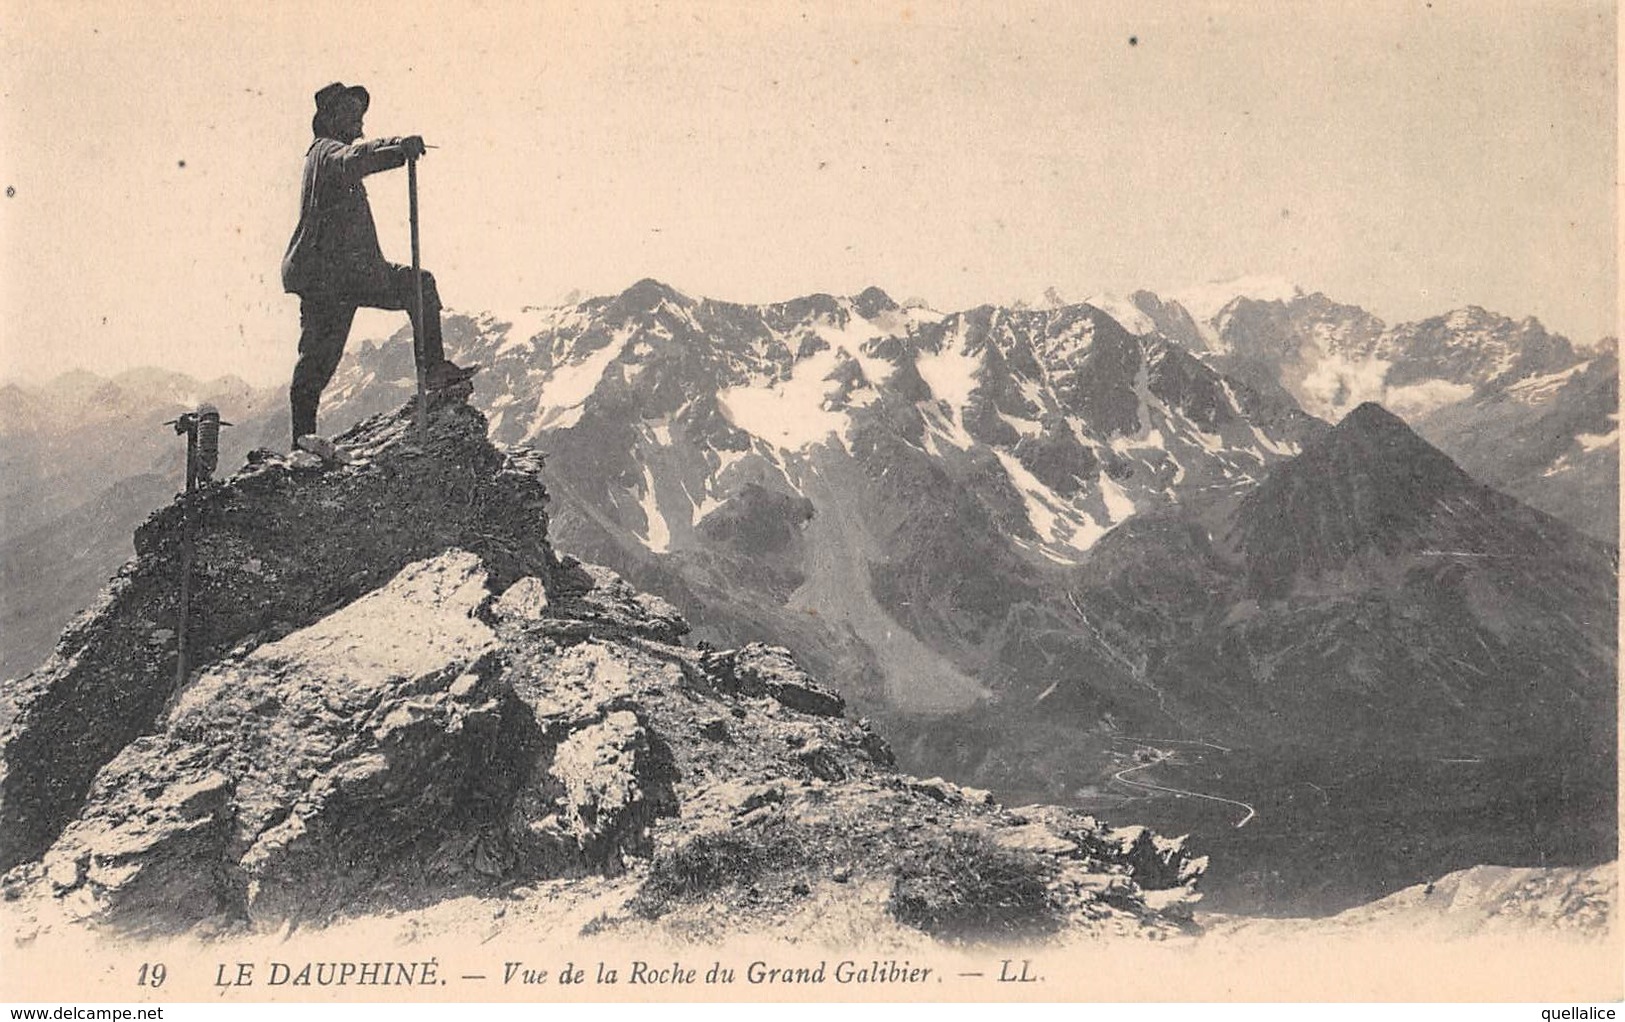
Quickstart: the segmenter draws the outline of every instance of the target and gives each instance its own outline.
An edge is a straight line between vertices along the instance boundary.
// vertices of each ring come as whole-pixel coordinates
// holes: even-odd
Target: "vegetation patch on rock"
[[[1004,847],[985,830],[958,830],[936,837],[905,856],[897,865],[888,908],[899,921],[939,937],[960,940],[1033,937],[1054,932],[1065,920],[1061,905],[1050,885],[1057,871],[1054,858]]]

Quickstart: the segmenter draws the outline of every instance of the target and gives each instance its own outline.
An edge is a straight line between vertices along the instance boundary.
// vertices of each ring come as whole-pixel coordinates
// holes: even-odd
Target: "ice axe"
[[[409,211],[413,277],[415,290],[413,327],[414,333],[414,360],[416,368],[417,396],[416,424],[420,444],[426,444],[426,425],[427,393],[426,368],[422,358],[424,308],[420,258],[418,186],[417,181],[417,156],[408,156]]]

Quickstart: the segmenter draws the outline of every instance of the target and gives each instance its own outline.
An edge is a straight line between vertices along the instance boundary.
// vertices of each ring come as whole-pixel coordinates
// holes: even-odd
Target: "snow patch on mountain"
[[[1568,382],[1587,370],[1595,359],[1582,362],[1557,372],[1530,377],[1512,384],[1506,388],[1506,393],[1513,399],[1527,405],[1538,405],[1551,398]]]
[[[935,442],[938,438],[963,451],[969,451],[976,443],[958,419],[957,409],[945,409],[944,402],[921,402],[918,407],[928,430],[924,438],[927,452],[937,458],[941,453]]]
[[[775,381],[758,379],[746,385],[721,389],[717,393],[717,404],[730,423],[787,451],[796,451],[825,442],[833,435],[844,440],[850,424],[849,416],[828,406],[834,384],[829,378],[842,361],[842,351],[825,348],[795,363],[787,380]]]
[[[525,439],[534,440],[543,430],[568,428],[579,422],[585,400],[594,393],[609,366],[621,355],[636,329],[628,325],[616,331],[608,343],[576,361],[568,361],[568,349],[564,358],[554,364],[540,387],[540,397]]]
[[[655,489],[655,481],[647,463],[641,465],[643,477],[643,487],[640,497],[640,504],[646,520],[646,533],[638,538],[653,553],[667,553],[670,548],[670,528],[659,507]]]
[[[1159,429],[1149,424],[1149,416],[1141,415],[1142,429],[1140,434],[1131,437],[1118,435],[1110,438],[1110,447],[1117,454],[1127,456],[1138,450],[1150,449],[1159,450],[1167,450],[1167,440]],[[1081,420],[1070,417],[1069,421],[1075,423],[1075,428],[1080,430],[1080,439],[1086,439],[1081,432]]]
[[[1588,453],[1610,446],[1618,447],[1619,441],[1619,431],[1616,424],[1616,428],[1604,434],[1579,434],[1575,438],[1583,450]],[[1618,415],[1611,417],[1617,424]]]
[[[1136,513],[1136,505],[1122,486],[1103,471],[1098,474],[1098,484],[1106,510],[1113,525],[1120,523]]]
[[[528,356],[536,350],[536,340],[552,333],[557,327],[561,318],[568,310],[555,307],[525,305],[512,315],[486,314],[477,317],[476,322],[482,331],[496,332],[499,328],[498,324],[506,324],[505,339],[497,348],[495,353],[498,358],[511,355]]]
[[[692,521],[697,524],[722,505],[722,501],[707,492],[699,501],[695,502],[692,514]],[[694,498],[690,493],[691,502]]]
[[[785,451],[799,451],[828,441],[833,436],[848,445],[852,423],[849,409],[866,407],[879,398],[878,388],[890,380],[897,366],[872,352],[873,343],[908,331],[908,317],[894,309],[883,312],[871,321],[858,314],[850,299],[841,299],[840,308],[846,315],[838,320],[822,314],[788,332],[772,331],[770,337],[753,341],[756,356],[764,364],[771,349],[799,351],[808,333],[824,343],[817,350],[794,361],[788,377],[776,378],[756,369],[745,382],[717,391],[718,404],[729,422]],[[842,395],[842,370],[854,365],[861,377]]]
[[[1207,432],[1182,412],[1175,413],[1180,424],[1184,427],[1183,432],[1190,437],[1209,454],[1216,455],[1223,455],[1226,451],[1226,445],[1223,437],[1219,434]]]
[[[994,453],[1015,488],[1022,496],[1029,524],[1044,546],[1040,548],[1050,559],[1060,563],[1076,563],[1053,549],[1058,546],[1081,554],[1091,548],[1108,530],[1097,522],[1093,516],[1071,504],[1048,487],[1014,457],[1002,450],[994,449]]]
[[[1012,482],[1024,498],[1029,524],[1040,539],[1053,541],[1059,522],[1059,517],[1053,506],[1058,501],[1051,492],[1012,456],[996,449],[995,454]]]
[[[1579,433],[1574,436],[1574,444],[1541,473],[1542,478],[1552,478],[1576,473],[1591,474],[1600,471],[1599,460],[1613,464],[1618,458],[1619,436],[1618,413],[1607,416],[1609,421],[1615,424],[1614,428],[1604,433]]]
[[[717,463],[710,469],[706,482],[705,492],[697,507],[692,521],[698,522],[720,505],[721,500],[715,495],[720,492],[726,494],[731,485],[729,477],[734,474],[733,468],[749,456],[747,451],[707,449],[706,459],[709,464],[713,455]]]
[[[939,351],[922,351],[916,356],[915,365],[917,371],[937,399],[945,403],[956,418],[958,411],[966,406],[978,385],[981,366],[980,359],[964,350],[963,322],[958,332],[945,339]]]
[[[998,417],[1021,435],[1029,437],[1037,437],[1043,434],[1043,424],[1034,420],[1013,416],[999,411]]]
[[[1271,438],[1255,424],[1249,423],[1248,427],[1258,447],[1282,457],[1290,457],[1295,456],[1302,450],[1299,444],[1289,441],[1283,441],[1279,442]]]
[[[872,342],[892,336],[893,332],[861,317],[853,311],[844,328],[822,318],[812,325],[817,336],[827,342],[836,353],[857,363],[866,382],[872,386],[882,385],[889,380],[896,368],[891,362],[873,355],[867,350]]]

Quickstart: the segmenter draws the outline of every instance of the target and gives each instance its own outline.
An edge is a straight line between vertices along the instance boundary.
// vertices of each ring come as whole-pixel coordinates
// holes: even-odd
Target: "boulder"
[[[722,689],[747,696],[769,696],[781,704],[804,713],[838,718],[844,713],[845,703],[841,697],[818,684],[799,667],[786,649],[753,642],[740,649],[714,655],[707,662],[707,667],[718,675]]]
[[[165,717],[163,734],[131,742],[99,775],[81,812],[44,857],[58,890],[83,887],[93,898],[97,914],[116,921],[139,918],[145,926],[183,925],[217,912],[276,918],[321,917],[365,887],[402,852],[450,823],[495,754],[500,721],[490,652],[495,636],[474,616],[488,599],[485,568],[474,554],[457,552],[409,566],[388,584],[318,623],[207,671],[182,693]]]

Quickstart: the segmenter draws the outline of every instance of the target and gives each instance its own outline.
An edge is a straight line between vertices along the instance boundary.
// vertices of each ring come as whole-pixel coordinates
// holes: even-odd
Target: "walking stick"
[[[426,414],[427,404],[426,371],[423,358],[423,320],[424,314],[420,259],[419,223],[416,157],[408,157],[409,208],[413,274],[415,290],[414,343],[414,360],[416,367],[417,395],[416,423],[420,444],[426,444]]]

